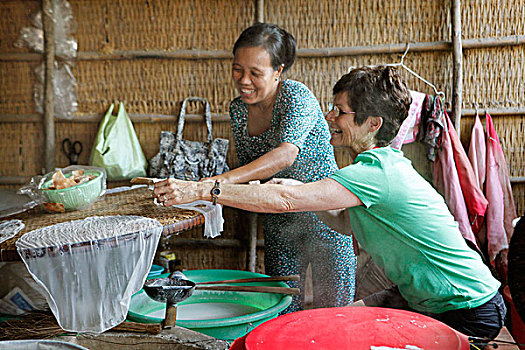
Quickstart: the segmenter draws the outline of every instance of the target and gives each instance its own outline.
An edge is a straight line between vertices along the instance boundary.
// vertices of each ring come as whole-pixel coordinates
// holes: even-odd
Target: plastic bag
[[[90,159],[90,165],[102,167],[106,169],[109,180],[120,180],[129,179],[136,177],[146,176],[147,162],[138,139],[134,130],[133,125],[121,101],[117,116],[112,115],[114,104],[111,105],[101,122],[98,133],[95,140]]]
[[[105,169],[97,167],[74,165],[61,169],[57,169],[42,176],[41,175],[35,176],[25,185],[18,190],[18,193],[28,195],[35,203],[43,206],[47,211],[54,212],[62,212],[88,208],[99,198],[105,194],[106,188],[106,173]],[[66,178],[70,178],[74,171],[82,170],[84,174],[94,178],[81,184],[62,189],[50,190],[49,188],[53,182],[53,175],[60,170]]]
[[[26,233],[16,243],[17,250],[34,280],[45,290],[45,297],[61,328],[67,331],[78,332],[102,332],[114,327],[125,320],[132,295],[141,289],[151,266],[163,227],[157,220],[135,216],[108,216],[106,217],[91,217],[81,220],[71,221],[49,226]]]

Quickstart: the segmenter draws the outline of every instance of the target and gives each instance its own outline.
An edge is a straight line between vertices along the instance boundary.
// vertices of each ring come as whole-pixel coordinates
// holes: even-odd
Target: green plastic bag
[[[142,176],[146,176],[147,162],[138,139],[135,132],[131,121],[125,110],[121,101],[117,116],[112,115],[114,104],[111,105],[101,122],[93,147],[90,159],[90,165],[106,168],[108,180],[122,180]]]

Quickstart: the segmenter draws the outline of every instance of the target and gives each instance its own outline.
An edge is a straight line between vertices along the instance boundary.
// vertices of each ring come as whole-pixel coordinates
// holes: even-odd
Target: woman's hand
[[[155,183],[153,192],[154,196],[161,205],[168,206],[189,203],[203,199],[208,201],[210,196],[210,191],[213,186],[213,184],[209,182],[202,182],[184,181],[171,178]]]

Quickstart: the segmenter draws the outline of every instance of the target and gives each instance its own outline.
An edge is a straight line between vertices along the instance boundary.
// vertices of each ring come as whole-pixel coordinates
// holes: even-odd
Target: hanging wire
[[[473,102],[472,104],[475,110],[475,116],[478,117],[479,117],[479,107],[477,102]]]
[[[444,101],[445,97],[445,93],[443,91],[439,91],[436,86],[421,76],[404,64],[404,60],[409,51],[410,47],[410,43],[407,43],[407,46],[405,51],[399,63],[389,64],[385,65],[388,66],[399,66],[403,68],[411,74],[419,79],[428,85],[433,89],[437,96],[440,96]]]

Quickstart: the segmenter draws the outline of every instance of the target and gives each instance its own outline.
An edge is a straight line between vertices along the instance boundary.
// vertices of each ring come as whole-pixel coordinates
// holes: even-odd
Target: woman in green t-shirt
[[[495,338],[503,325],[506,309],[498,290],[500,283],[494,279],[479,255],[468,247],[443,199],[430,184],[419,175],[401,152],[389,146],[407,115],[411,101],[409,91],[393,66],[358,67],[342,77],[334,87],[334,107],[325,117],[331,129],[331,145],[348,147],[355,157],[354,162],[325,179],[316,182],[303,184],[289,179],[273,180],[274,184],[254,185],[215,185],[208,183],[187,182],[170,179],[156,184],[154,195],[166,205],[192,202],[199,199],[210,200],[226,205],[256,212],[282,213],[287,212],[316,211],[321,219],[336,231],[348,234],[352,232],[363,247],[396,285],[396,289],[379,294],[386,299],[397,296],[406,307],[432,316],[467,335],[490,338]],[[369,301],[378,298],[368,298],[363,304],[370,305]]]

